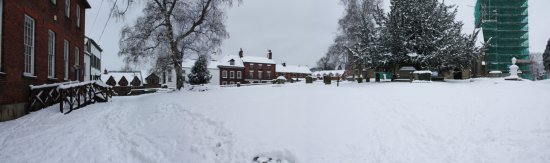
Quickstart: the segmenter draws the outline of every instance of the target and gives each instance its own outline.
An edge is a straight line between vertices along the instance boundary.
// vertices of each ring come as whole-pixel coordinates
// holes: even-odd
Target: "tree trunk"
[[[176,87],[179,91],[183,86],[182,65],[182,60],[181,60],[183,56],[181,55],[179,50],[177,47],[177,43],[174,37],[173,27],[171,23],[171,21],[170,14],[165,14],[164,16],[167,29],[167,32],[170,49],[172,56],[172,62],[173,62],[176,75]]]

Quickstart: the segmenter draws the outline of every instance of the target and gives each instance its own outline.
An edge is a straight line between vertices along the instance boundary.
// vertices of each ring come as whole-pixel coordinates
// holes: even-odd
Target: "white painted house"
[[[102,51],[103,51],[99,45],[92,39],[85,37],[85,43],[84,48],[85,46],[84,54],[85,52],[84,59],[84,81],[96,80],[100,80],[102,72],[101,69],[101,63]]]

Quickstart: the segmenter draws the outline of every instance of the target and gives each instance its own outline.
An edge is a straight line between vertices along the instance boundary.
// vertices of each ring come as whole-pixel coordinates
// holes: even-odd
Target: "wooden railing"
[[[57,88],[61,96],[60,107],[60,112],[67,114],[75,110],[90,104],[97,102],[107,102],[109,97],[111,98],[113,92],[111,86],[106,85],[98,82],[93,81],[91,82],[85,82],[74,84],[62,85]],[[64,112],[65,104],[69,107],[69,111]]]
[[[60,112],[67,114],[74,110],[96,102],[107,102],[108,98],[112,97],[112,87],[104,84],[104,83],[96,81],[91,81],[87,82],[69,82],[63,83],[49,84],[37,86],[31,86],[31,94],[30,94],[28,110],[33,111],[39,110],[57,103],[60,103]],[[65,103],[69,107],[69,111],[64,113]]]

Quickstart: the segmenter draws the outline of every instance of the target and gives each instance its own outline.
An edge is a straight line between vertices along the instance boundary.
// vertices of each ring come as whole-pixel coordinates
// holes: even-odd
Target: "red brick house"
[[[231,85],[235,84],[240,83],[244,84],[245,82],[244,77],[245,67],[240,57],[235,55],[229,55],[224,57],[218,62],[218,66],[220,73],[219,72],[220,85]]]
[[[16,118],[26,113],[25,107],[29,94],[29,85],[38,85],[46,83],[54,83],[72,80],[83,80],[83,72],[84,48],[85,18],[85,9],[91,8],[89,4],[86,0],[0,0],[0,37],[0,121]]]
[[[281,63],[283,64],[277,64],[276,67],[277,72],[278,76],[283,76],[287,79],[286,80],[301,78],[303,79],[304,78],[312,75],[312,73],[309,68],[310,67],[304,66],[288,65],[285,63]]]
[[[239,53],[239,57],[241,58],[244,65],[244,79],[246,83],[266,83],[270,82],[274,79],[276,79],[276,66],[275,61],[272,60],[272,53],[270,49],[266,57],[249,56],[245,56],[243,50],[242,52],[242,48]]]

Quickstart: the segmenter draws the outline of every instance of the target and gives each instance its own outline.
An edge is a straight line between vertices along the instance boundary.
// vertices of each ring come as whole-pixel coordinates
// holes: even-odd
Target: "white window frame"
[[[264,79],[262,78],[263,76],[262,75],[262,71],[258,71],[258,79],[260,80]]]
[[[70,54],[69,50],[70,44],[67,40],[64,40],[64,79],[67,80],[68,80],[69,72],[69,52]]]
[[[249,64],[249,69],[252,70],[254,69],[254,64],[252,63]]]
[[[76,20],[77,18],[76,23],[77,23],[76,25],[79,29],[80,27],[81,20],[80,18],[81,14],[80,16],[80,7],[77,3],[76,5],[75,11],[76,13],[75,12],[76,16]]]
[[[54,78],[55,76],[55,40],[56,34],[52,30],[48,30],[48,77],[50,78]]]
[[[264,66],[262,64],[258,64],[258,69],[261,70],[262,70],[262,66]]]
[[[267,71],[267,79],[270,80],[271,78],[271,71]]]
[[[254,79],[254,71],[252,70],[250,70],[249,77],[250,79]]]
[[[242,79],[242,72],[241,71],[237,71],[237,79]]]
[[[24,75],[29,76],[34,76],[34,59],[35,51],[34,53],[35,45],[35,25],[36,27],[35,21],[33,18],[25,14],[24,29],[24,49],[25,61],[24,65],[25,67],[24,71]],[[26,49],[29,48],[28,50]]]
[[[234,71],[230,71],[230,78],[233,79],[235,78],[235,72]]]
[[[70,0],[65,0],[65,16],[68,18],[70,18]]]
[[[222,72],[222,78],[227,78],[227,72],[228,71],[224,70]]]

